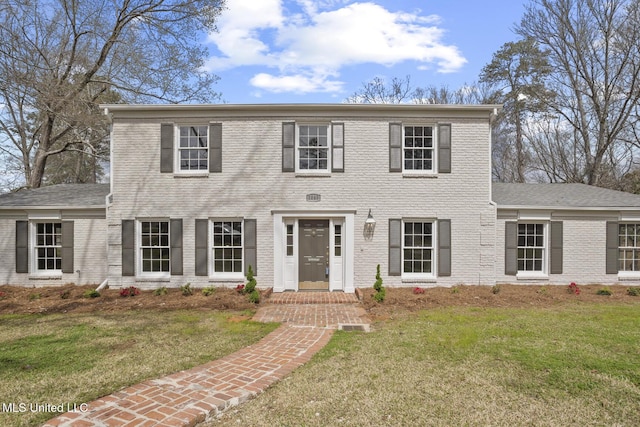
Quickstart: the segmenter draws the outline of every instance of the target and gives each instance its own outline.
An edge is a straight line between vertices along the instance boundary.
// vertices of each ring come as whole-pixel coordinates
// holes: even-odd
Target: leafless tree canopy
[[[220,97],[212,88],[218,77],[202,71],[206,51],[199,43],[205,32],[215,31],[215,21],[224,4],[224,0],[3,0],[0,4],[0,149],[6,161],[23,172],[25,186],[36,187],[42,185],[47,159],[72,149],[93,155],[105,137],[106,125],[95,109],[98,102],[214,102]],[[87,145],[96,150],[86,150]]]

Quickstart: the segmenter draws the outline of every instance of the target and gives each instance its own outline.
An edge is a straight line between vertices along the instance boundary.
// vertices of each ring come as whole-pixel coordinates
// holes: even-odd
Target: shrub
[[[601,295],[608,296],[612,295],[612,291],[607,287],[603,287],[597,291],[597,295]]]
[[[377,302],[381,302],[385,300],[386,291],[384,287],[383,286],[383,281],[380,274],[380,264],[377,264],[376,273],[376,280],[373,286],[374,290],[376,291],[373,297]]]
[[[254,276],[253,270],[251,265],[248,266],[248,271],[246,276],[247,280],[247,284],[244,286],[243,293],[246,294],[251,294],[256,288],[257,282]]]
[[[425,292],[424,288],[416,287],[413,289],[413,293],[416,294],[424,294]]]
[[[191,288],[190,282],[180,287],[180,290],[183,296],[189,296],[193,294],[193,290]]]
[[[497,284],[492,287],[492,293],[494,294],[498,294],[501,290],[501,286],[498,284]]]
[[[458,285],[454,285],[453,287],[452,285],[451,292],[453,294],[458,294],[460,291],[460,287]]]
[[[546,295],[548,291],[548,288],[546,286],[542,286],[535,292],[539,293],[537,294]]]
[[[260,295],[258,290],[256,289],[254,289],[248,296],[249,303],[250,302],[255,304],[259,303],[260,299]]]
[[[204,296],[208,296],[212,295],[215,291],[215,287],[211,286],[207,287],[202,289],[202,293]]]
[[[127,297],[131,296],[132,297],[140,294],[140,293],[139,289],[134,286],[129,286],[131,287],[124,288],[120,290],[120,296],[123,297]]]
[[[240,294],[244,294],[244,290],[245,286],[244,284],[240,284],[236,286],[236,292],[238,292]]]
[[[100,293],[96,290],[93,290],[89,289],[84,292],[83,295],[84,298],[95,298],[100,297]]]
[[[33,300],[37,300],[41,298],[41,295],[38,293],[31,293],[33,294],[29,294],[28,298],[30,301]]]
[[[629,296],[640,296],[640,287],[629,287],[626,291]]]
[[[153,291],[153,295],[156,296],[160,296],[169,294],[167,288],[163,286],[163,287],[158,288]]]
[[[66,299],[70,298],[71,294],[71,291],[69,290],[65,290],[60,293],[60,298],[62,299]]]
[[[0,292],[0,300],[4,299],[8,296],[7,295],[5,292],[1,291]]]
[[[567,291],[567,292],[572,294],[579,295],[581,291],[577,284],[574,282],[573,282],[568,286]]]

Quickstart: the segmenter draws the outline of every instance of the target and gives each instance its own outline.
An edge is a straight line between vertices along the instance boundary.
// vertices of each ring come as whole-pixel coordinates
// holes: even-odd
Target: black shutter
[[[401,239],[402,239],[402,219],[389,219],[389,276],[400,276],[402,272],[402,259],[401,255],[402,245]]]
[[[389,172],[402,172],[402,125],[401,123],[389,123]]]
[[[170,263],[171,275],[183,275],[183,223],[182,219],[170,219]]]
[[[207,276],[208,274],[208,219],[195,219],[195,274],[198,276]]]
[[[63,273],[74,273],[74,221],[62,221],[62,238],[62,269],[61,267]]]
[[[608,221],[606,224],[606,274],[617,274],[619,271],[618,259],[619,255],[618,236],[618,228],[619,224],[618,222]]]
[[[295,123],[282,123],[282,172],[295,172]]]
[[[344,172],[344,123],[332,123],[332,172]]]
[[[135,276],[135,220],[122,220],[122,276]]]
[[[243,229],[244,237],[244,264],[245,276],[248,271],[248,267],[251,266],[254,274],[257,275],[257,234],[256,219],[244,219],[244,231]]]
[[[169,123],[162,123],[161,126],[161,150],[160,173],[169,173],[173,172],[173,152],[174,138],[173,134],[174,130],[174,125]]]
[[[550,228],[551,232],[550,237],[550,274],[563,274],[563,222],[559,221],[552,221]]]
[[[222,124],[218,123],[212,123],[209,127],[209,172],[216,173],[222,172]]]
[[[438,231],[438,250],[437,254],[438,260],[438,276],[445,277],[451,276],[451,220],[447,220],[437,219]]]
[[[438,173],[451,173],[451,124],[439,124],[438,127]]]
[[[16,273],[29,273],[29,221],[16,221],[16,246],[15,250],[16,262]]]
[[[517,275],[517,222],[505,222],[505,275]]]

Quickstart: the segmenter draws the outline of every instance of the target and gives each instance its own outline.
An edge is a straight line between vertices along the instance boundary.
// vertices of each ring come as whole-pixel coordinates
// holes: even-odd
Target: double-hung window
[[[59,222],[38,222],[34,224],[35,228],[35,241],[34,248],[35,270],[39,272],[62,272],[62,224]]]
[[[297,125],[296,149],[297,153],[297,171],[304,172],[329,172],[331,145],[331,139],[329,133],[329,125]]]
[[[619,272],[640,272],[640,223],[620,223],[618,226],[618,244],[619,248],[618,253]]]
[[[185,173],[194,172],[208,172],[209,146],[208,126],[180,126],[177,146],[178,156],[177,154],[178,170]]]
[[[541,223],[517,223],[517,266],[518,274],[546,274],[546,257],[547,247],[545,233],[545,224]]]
[[[170,230],[169,221],[140,221],[140,236],[139,254],[140,264],[140,270],[142,274],[170,274]]]
[[[435,172],[435,166],[434,162],[435,156],[435,138],[433,126],[420,126],[404,125],[403,152],[403,170],[407,172]]]
[[[430,221],[407,221],[405,220],[403,224],[403,275],[412,276],[426,276],[434,274],[434,223]]]
[[[243,224],[242,220],[212,220],[212,253],[213,275],[243,275]]]

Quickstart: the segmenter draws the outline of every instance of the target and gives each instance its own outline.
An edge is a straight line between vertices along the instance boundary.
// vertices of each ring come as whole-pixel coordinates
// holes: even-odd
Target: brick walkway
[[[280,327],[257,343],[225,357],[191,369],[129,387],[89,403],[87,412],[65,413],[47,422],[44,426],[71,426],[75,427],[108,426],[192,426],[230,407],[244,402],[262,391],[306,362],[327,343],[339,324],[369,323],[363,308],[358,305],[355,296],[349,294],[323,293],[292,293],[288,294],[273,294],[254,316],[254,320],[284,322]],[[296,298],[307,301],[326,301],[325,303],[295,302]]]

